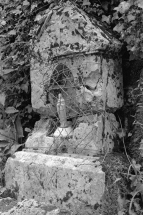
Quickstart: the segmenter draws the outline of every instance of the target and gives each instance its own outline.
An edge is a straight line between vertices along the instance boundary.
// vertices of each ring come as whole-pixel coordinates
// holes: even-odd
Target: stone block
[[[100,206],[105,187],[105,175],[101,167],[97,161],[97,158],[93,158],[84,156],[80,157],[81,156],[76,157],[47,155],[35,153],[25,152],[16,152],[13,158],[9,158],[6,164],[5,171],[5,175],[6,187],[10,189],[14,190],[18,192],[18,200],[26,198],[28,199],[33,198],[38,201],[48,203],[60,208],[69,209],[74,214],[85,215],[89,214],[90,215],[99,215]]]
[[[0,215],[71,215],[71,213],[65,210],[62,213],[62,210],[58,209],[55,207],[54,206],[42,203],[40,203],[33,199],[29,199],[29,200],[26,199],[22,201],[17,203],[17,205],[12,208],[8,211],[6,212],[0,213]]]
[[[117,136],[117,132],[119,124],[118,123],[114,115],[114,114],[105,112],[104,114],[84,116],[78,119],[79,124],[78,125],[74,130],[72,145],[73,150],[74,149],[75,153],[93,156],[100,153],[100,152],[104,153],[113,151],[114,145],[114,141]]]
[[[43,127],[42,129],[40,128],[34,132],[32,134],[27,140],[25,144],[26,149],[31,150],[36,150],[49,154],[63,153],[67,152],[73,154],[74,153],[93,156],[100,153],[101,152],[111,152],[114,147],[114,139],[116,138],[118,127],[119,126],[114,115],[115,114],[108,113],[104,113],[104,115],[102,114],[96,115],[98,114],[79,117],[76,121],[76,126],[73,132],[73,136],[70,138],[55,138],[51,136],[47,136],[47,131],[48,133],[47,127],[44,127],[44,123],[43,122]]]
[[[53,153],[55,149],[54,138],[52,137],[50,137],[46,135],[46,132],[42,133],[44,132],[37,131],[39,132],[34,132],[31,136],[30,135],[25,143],[25,148],[36,150],[40,150],[42,152],[50,152],[50,154],[53,150]]]
[[[54,153],[55,155],[55,147],[54,138],[52,136],[48,136],[49,132],[51,132],[51,124],[52,126],[52,130],[53,128],[52,122],[48,119],[45,119],[43,118],[41,119],[35,123],[34,129],[32,133],[28,138],[25,143],[25,147],[26,149],[38,151],[46,153],[47,152]]]

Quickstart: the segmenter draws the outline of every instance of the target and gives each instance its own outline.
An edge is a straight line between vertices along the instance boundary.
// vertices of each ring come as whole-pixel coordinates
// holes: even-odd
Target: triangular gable
[[[105,50],[107,47],[111,46],[115,48],[119,48],[121,46],[119,41],[112,37],[110,33],[103,30],[95,20],[93,22],[86,13],[78,8],[74,5],[69,2],[63,5],[57,6],[50,11],[45,20],[47,21],[45,30],[40,34],[39,43],[38,41],[35,48],[39,50],[41,54],[44,52],[44,55],[47,54],[52,57],[70,54],[79,53],[95,53],[101,50]]]

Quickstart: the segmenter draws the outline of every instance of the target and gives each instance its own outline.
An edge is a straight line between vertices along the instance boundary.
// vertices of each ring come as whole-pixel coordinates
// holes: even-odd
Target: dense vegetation
[[[30,45],[33,38],[33,27],[38,24],[38,17],[46,8],[52,8],[60,1],[56,0],[0,0],[0,78],[0,90],[1,94],[0,101],[0,131],[4,130],[4,133],[0,133],[0,141],[3,141],[4,146],[1,155],[9,155],[16,151],[19,147],[23,147],[23,144],[28,134],[34,126],[35,121],[39,119],[39,116],[33,112],[31,105],[30,71],[30,61],[31,53]],[[114,33],[114,35],[123,43],[122,55],[127,58],[125,62],[129,68],[132,62],[141,62],[141,69],[143,66],[142,62],[143,54],[143,0],[125,0],[127,1],[119,0],[74,0],[75,5],[76,4],[86,12],[94,17],[98,20],[103,22],[106,28]],[[143,202],[143,173],[141,170],[141,165],[134,160],[131,164],[128,177],[130,178],[132,191],[131,194],[129,210],[130,215],[135,215],[143,213],[141,210],[140,204],[141,198]],[[119,215],[125,214],[123,209]],[[5,144],[10,141],[10,146]],[[132,206],[134,206],[134,210],[132,210]]]

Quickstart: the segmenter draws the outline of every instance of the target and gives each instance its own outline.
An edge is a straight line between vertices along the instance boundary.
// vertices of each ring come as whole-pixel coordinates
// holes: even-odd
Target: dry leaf
[[[25,128],[25,131],[29,133],[32,131],[31,129],[27,128]]]
[[[18,138],[24,137],[23,133],[23,129],[19,115],[18,114],[15,120],[15,125],[16,133]]]
[[[5,113],[10,114],[16,113],[19,112],[18,110],[13,107],[7,107],[5,111]]]
[[[5,103],[6,95],[3,93],[1,93],[0,96],[0,102],[4,107]]]

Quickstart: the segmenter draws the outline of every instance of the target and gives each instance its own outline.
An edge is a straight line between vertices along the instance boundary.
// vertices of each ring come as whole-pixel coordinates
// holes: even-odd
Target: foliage
[[[19,1],[15,0],[0,0],[0,41],[1,51],[0,55],[1,61],[0,63],[1,67],[1,75],[0,82],[3,89],[7,95],[6,103],[6,107],[12,106],[19,110],[22,118],[26,114],[31,104],[30,97],[30,63],[31,51],[30,46],[33,34],[32,30],[34,25],[39,21],[35,19],[36,15],[40,15],[46,9],[53,6],[58,1],[46,0],[36,0],[32,1],[26,0]],[[130,0],[126,1],[118,0],[109,0],[111,1],[103,0],[74,0],[75,4],[97,19],[102,21],[108,29],[114,29],[121,41],[127,43],[127,48],[130,52],[131,59],[143,56],[142,53],[142,30],[141,26],[142,18],[142,9],[143,5],[141,0]],[[32,113],[31,115],[28,117],[32,117]],[[25,110],[23,114],[23,110]]]
[[[137,164],[135,160],[132,160],[132,162],[129,168],[128,173],[128,178],[130,179],[131,183],[131,187],[132,191],[130,193],[131,197],[132,195],[129,205],[129,215],[143,214],[142,202],[143,204],[143,172],[140,164]]]
[[[30,42],[31,36],[30,31],[34,23],[33,21],[35,16],[40,10],[45,9],[50,4],[45,1],[40,1],[36,0],[31,3],[26,0],[21,1],[7,0],[6,1],[0,0],[0,43],[1,51],[0,56],[1,60],[0,63],[1,67],[0,76],[0,86],[1,98],[4,92],[6,96],[5,100],[5,104],[0,101],[1,108],[6,110],[10,105],[10,107],[18,109],[19,113],[19,117],[22,118],[22,126],[25,127],[25,133],[29,132],[32,127],[26,127],[27,122],[29,123],[32,118],[34,114],[32,110],[31,103],[30,73],[30,53],[31,55],[30,46]],[[9,116],[2,113],[0,115],[0,120],[2,123],[2,125],[9,121]],[[6,121],[5,121],[4,117],[7,117]]]
[[[6,74],[12,71],[16,71],[27,70],[31,64],[29,62],[31,54],[30,48],[30,41],[32,37],[31,30],[34,23],[34,19],[36,15],[43,10],[49,7],[50,3],[52,3],[55,1],[37,0],[32,1],[25,0],[19,1],[13,0],[9,0],[5,1],[1,0],[0,3],[0,9],[1,13],[0,22],[0,31],[1,43],[3,47],[1,64],[4,74]],[[125,1],[119,0],[109,0],[111,1],[103,0],[73,0],[76,4],[88,13],[105,23],[106,27],[115,31],[119,33],[119,36],[122,41],[127,43],[127,47],[131,54],[131,59],[137,57],[143,57],[142,52],[142,36],[143,34],[141,26],[142,24],[142,17],[143,2],[140,0],[129,0]]]
[[[30,46],[33,34],[32,30],[38,21],[38,16],[42,15],[42,11],[48,8],[51,8],[56,5],[58,0],[20,0],[0,0],[0,77],[0,133],[0,144],[5,146],[2,149],[2,154],[12,154],[17,150],[20,145],[17,144],[20,138],[24,143],[25,137],[32,128],[38,116],[33,111],[31,105],[30,71],[30,63],[31,51]],[[130,54],[130,60],[143,58],[143,30],[142,26],[143,18],[143,0],[125,0],[127,1],[119,0],[74,0],[72,1],[90,15],[103,22],[105,26],[108,30],[113,30],[115,35],[119,38],[122,43],[125,44]],[[141,210],[139,202],[143,195],[143,184],[142,186],[143,177],[142,170],[134,163],[133,171],[129,172],[129,177],[132,183],[131,184],[132,191],[130,194],[132,197],[130,202],[129,211],[130,215],[137,214],[139,210]],[[121,211],[120,215],[125,213]]]
[[[113,30],[119,33],[120,35],[120,39],[127,44],[127,49],[130,53],[130,60],[138,59],[141,58],[142,60],[143,56],[143,32],[142,27],[143,17],[142,13],[143,9],[143,1],[137,0],[138,1],[132,0],[127,0],[129,1],[124,1],[120,3],[118,7],[114,8],[115,12],[113,15],[112,22],[114,23],[116,22],[117,23],[114,28]]]
[[[15,0],[0,0],[0,164],[9,156],[11,155],[21,147],[23,147],[23,143],[26,137],[33,127],[36,120],[38,116],[33,112],[31,105],[31,98],[30,75],[30,58],[31,52],[30,48],[31,30],[34,23],[34,19],[37,13],[42,10],[46,9],[49,5],[48,1],[44,1],[37,0],[30,2],[26,0],[19,1]],[[0,179],[3,172],[0,169]]]
[[[116,32],[116,36],[125,44],[130,54],[130,60],[139,59],[139,58],[143,59],[143,32],[142,27],[143,17],[142,13],[143,9],[143,1],[141,0],[125,0],[127,1],[119,0],[111,0],[109,1],[105,0],[97,1],[87,0],[83,0],[81,1],[76,1],[79,6],[88,13],[92,14],[95,17],[105,23],[105,26],[109,29],[107,30],[111,29]]]
[[[45,3],[41,1],[32,1],[32,5],[29,1],[25,0],[21,1],[10,0],[6,0],[8,1],[2,1],[0,2],[1,8],[0,6],[1,14],[1,29],[0,27],[1,42],[3,47],[2,56],[2,67],[4,74],[6,74],[12,71],[17,71],[26,70],[30,66],[29,62],[30,58],[30,41],[31,37],[30,30],[32,28],[35,15],[40,9],[42,6],[45,10],[46,9],[47,3]]]

